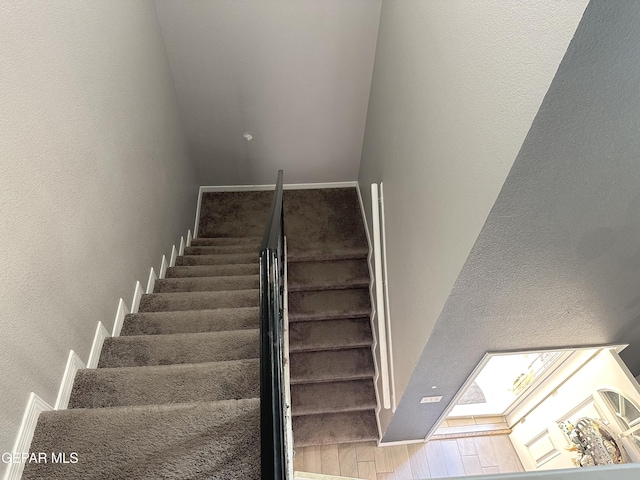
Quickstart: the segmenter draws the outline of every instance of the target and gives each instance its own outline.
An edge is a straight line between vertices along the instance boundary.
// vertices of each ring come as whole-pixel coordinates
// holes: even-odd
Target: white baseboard
[[[387,248],[386,223],[383,182],[380,182],[380,204],[381,226],[382,252],[382,258],[384,281],[384,299],[386,318],[386,328],[388,348],[388,363],[389,379],[391,394],[391,409],[394,414],[397,407],[395,381],[395,374],[393,350],[393,344],[391,328],[391,316],[389,299],[388,278]]]
[[[165,278],[168,265],[167,259],[165,255],[163,255],[161,263],[160,270],[158,276],[159,280]]]
[[[233,192],[275,190],[275,184],[261,184],[259,185],[240,185],[218,186],[200,186],[200,193],[211,192]],[[356,187],[358,181],[347,181],[345,182],[330,182],[312,183],[284,184],[282,189],[287,190],[321,189],[328,188],[345,188]]]
[[[147,294],[153,293],[154,288],[155,286],[155,282],[158,278],[153,267],[150,270],[150,272],[147,284],[146,291]]]
[[[87,367],[73,350],[70,350],[67,362],[57,398],[55,404],[55,410],[63,410],[67,408],[73,386],[76,373],[79,369],[83,369]]]
[[[113,337],[119,337],[126,315],[130,313],[122,298],[119,299],[118,307],[114,323],[112,334]]]
[[[87,364],[87,368],[97,368],[98,362],[103,344],[106,338],[110,336],[108,331],[99,320],[89,357]]]
[[[144,291],[139,280],[138,282],[137,280],[136,285],[134,291],[130,313],[137,313],[139,308],[140,303],[142,296],[144,293]]]
[[[194,238],[198,238],[199,219],[200,217],[201,204],[203,191],[202,190],[202,185],[198,190],[197,203],[196,212],[194,225],[193,236]]]
[[[51,406],[32,391],[29,396],[25,411],[23,415],[21,423],[16,440],[11,453],[28,453],[36,427],[39,415],[43,412],[53,410]],[[24,462],[17,462],[15,463],[8,463],[3,480],[20,480],[24,467]]]
[[[173,245],[172,248],[171,254],[170,256],[169,267],[174,267],[177,257],[177,250],[175,245]]]
[[[379,371],[376,354],[377,344],[377,336],[374,323],[375,313],[375,299],[373,282],[370,282],[369,289],[372,311],[370,317],[370,324],[373,341],[371,349],[373,358],[374,370],[374,391],[376,398],[377,407],[375,411],[376,420],[378,432],[378,439],[381,439],[383,434],[380,419],[380,412],[382,404],[381,399],[381,394],[378,387]],[[370,278],[373,278],[372,253],[372,244],[366,214],[359,185],[356,181],[356,189],[364,225],[368,248],[368,254],[367,261]]]
[[[199,234],[199,222],[201,207],[203,193],[212,192],[232,192],[255,191],[275,190],[275,184],[261,185],[239,185],[217,186],[200,186],[198,194],[196,216],[194,227],[194,238],[198,238]],[[332,188],[358,188],[358,181],[346,181],[344,182],[305,183],[297,184],[284,184],[282,189],[287,190],[321,189]]]

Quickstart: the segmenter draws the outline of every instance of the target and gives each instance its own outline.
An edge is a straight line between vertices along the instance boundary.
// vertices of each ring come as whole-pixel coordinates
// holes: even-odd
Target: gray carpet
[[[254,358],[259,358],[259,330],[246,330],[155,335],[125,336],[105,339],[98,366],[104,368],[162,365],[193,363],[202,363]]]
[[[258,245],[267,221],[272,192],[204,193],[200,221],[200,235],[168,271],[165,279],[157,281],[153,294],[143,295],[138,313],[126,315],[120,337],[105,340],[97,369],[80,371],[76,376],[68,410],[42,413],[30,451],[77,453],[78,463],[57,464],[26,464],[23,479],[259,479],[260,475],[258,304]],[[366,240],[355,189],[285,191],[286,230],[290,257],[290,344],[294,441],[297,446],[373,440],[377,438],[371,345],[369,284]]]
[[[68,410],[41,414],[31,448],[33,452],[64,452],[68,460],[72,452],[77,453],[78,462],[63,464],[27,464],[23,479],[259,479],[260,474],[259,389],[259,318],[258,241],[255,237],[241,238],[198,238],[167,272],[167,278],[156,281],[153,294],[143,295],[138,313],[126,315],[120,337],[105,339],[97,369],[81,370],[76,375]]]
[[[374,372],[371,345],[369,274],[367,262],[368,248],[356,190],[352,188],[284,191],[285,225],[288,245],[290,345],[291,353],[292,407],[294,418],[294,445],[301,446],[374,440],[378,437],[375,416],[376,401],[373,384]],[[270,192],[254,192],[232,193],[205,193],[201,210],[200,229],[204,236],[229,237],[260,235],[269,211],[271,197]]]
[[[151,312],[132,314],[127,315],[121,332],[122,336],[141,335],[150,335],[206,332],[247,329],[259,329],[259,307],[255,307],[223,308],[183,311]]]
[[[260,478],[258,467],[260,463],[259,398],[242,400],[84,409],[74,409],[46,412],[40,416],[31,448],[31,452],[67,452],[67,459],[71,458],[71,451],[77,454],[77,464],[28,463],[25,469],[22,479],[108,480],[143,479],[216,479],[223,480]]]
[[[98,408],[116,406],[144,405],[149,403],[164,404],[227,400],[259,397],[259,358],[195,364],[151,366],[145,368],[131,367],[89,369],[79,371],[75,380],[75,387],[69,403],[69,408]]]

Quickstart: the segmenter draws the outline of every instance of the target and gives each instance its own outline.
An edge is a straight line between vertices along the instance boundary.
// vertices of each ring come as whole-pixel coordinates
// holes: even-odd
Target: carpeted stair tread
[[[259,263],[242,264],[214,265],[180,266],[171,267],[167,269],[165,278],[178,278],[201,277],[215,277],[224,276],[247,275],[255,275],[259,274]]]
[[[255,253],[235,253],[211,255],[183,255],[176,258],[176,266],[218,265],[241,264],[259,263],[259,256],[257,252]]]
[[[293,250],[287,253],[287,258],[288,263],[319,261],[331,261],[357,259],[367,259],[369,252],[367,247],[353,247],[337,250],[328,249],[324,250],[314,250],[310,251],[302,250]]]
[[[199,291],[214,291],[259,289],[259,275],[239,275],[215,277],[164,278],[156,281],[154,287],[154,293],[192,292]]]
[[[301,292],[289,292],[289,321],[309,321],[326,319],[368,317],[371,311],[370,296],[368,289],[362,288],[358,289],[336,290]]]
[[[377,407],[373,379],[347,381],[291,385],[292,412],[294,416],[303,415],[373,409]]]
[[[143,295],[140,303],[139,312],[175,311],[205,309],[245,307],[259,306],[259,289],[252,289],[250,290],[237,290],[202,292],[153,293]]]
[[[369,287],[369,274],[368,265],[366,260],[359,260],[326,261],[316,262],[301,262],[293,263],[288,266],[288,287],[289,291],[299,291],[333,289],[365,287]]]
[[[98,365],[99,368],[107,368],[196,363],[201,363],[245,359],[259,357],[259,330],[242,330],[164,335],[150,335],[128,336],[107,338],[103,345]]]
[[[273,198],[273,190],[267,191],[219,192],[203,192],[201,199],[201,205],[198,229],[198,237],[257,237],[263,235],[269,216],[270,208]]]
[[[303,447],[313,445],[319,445],[371,441],[377,440],[378,434],[375,412],[370,409],[361,411],[299,416],[293,417],[293,432],[294,442],[297,447]]]
[[[192,239],[191,246],[214,246],[237,245],[251,244],[256,246],[256,250],[259,247],[262,237],[254,236],[252,237],[219,237],[211,238],[201,237]]]
[[[246,244],[244,245],[235,245],[213,246],[195,246],[185,247],[184,251],[184,255],[214,255],[227,254],[250,253],[257,256],[259,253],[259,249],[258,245],[250,244]]]
[[[248,329],[255,329],[259,327],[259,307],[243,307],[241,308],[226,308],[179,311],[138,313],[126,315],[121,332],[121,336],[142,335],[155,335],[185,333],[192,333]]]
[[[78,463],[27,463],[22,479],[118,480],[143,479],[215,479],[220,480],[235,479],[260,480],[260,463],[259,398],[181,404],[49,411],[41,414],[31,446],[31,452],[64,452],[68,460],[72,452],[77,453]]]
[[[301,351],[326,350],[365,346],[372,346],[373,340],[369,318],[357,318],[355,319],[325,320],[314,322],[294,322],[289,325],[289,335],[290,351]]]
[[[303,251],[307,252],[326,251],[338,251],[358,247],[367,248],[366,234],[357,192],[354,187],[343,188],[299,190],[288,190],[284,192],[284,206],[285,228],[287,237],[288,251],[293,254]]]
[[[290,370],[291,384],[321,382],[358,379],[373,378],[375,372],[370,347],[341,350],[322,351],[312,352],[290,352]]]
[[[77,371],[68,408],[100,408],[117,406],[140,405],[171,403],[185,403],[201,401],[214,401],[260,397],[259,358],[210,363],[135,367],[84,369]]]

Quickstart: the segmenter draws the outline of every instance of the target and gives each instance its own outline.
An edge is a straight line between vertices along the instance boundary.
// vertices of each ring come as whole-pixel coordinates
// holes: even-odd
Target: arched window
[[[640,408],[632,401],[621,394],[612,390],[599,390],[599,392],[604,399],[606,404],[610,410],[615,416],[622,430],[622,436],[626,436],[631,438],[635,441],[636,445],[640,447]]]

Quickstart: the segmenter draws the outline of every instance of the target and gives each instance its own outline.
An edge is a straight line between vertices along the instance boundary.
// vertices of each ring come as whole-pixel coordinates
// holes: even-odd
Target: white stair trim
[[[67,409],[71,394],[76,373],[80,369],[86,368],[86,366],[77,354],[72,350],[70,350],[67,362],[55,404],[55,410],[62,410]]]
[[[94,369],[92,368],[97,368],[98,362],[103,344],[106,338],[111,337],[108,331],[99,320],[96,330],[93,341],[92,346],[87,364],[87,368]]]
[[[169,267],[174,267],[177,257],[177,250],[175,244],[172,247],[171,255],[170,256]]]
[[[137,280],[136,285],[134,291],[130,313],[137,313],[138,311],[142,295],[144,294],[144,291],[139,280],[138,282]]]
[[[11,453],[28,453],[35,431],[39,415],[43,412],[53,410],[50,405],[33,392],[31,392],[24,412],[19,430]],[[17,462],[15,463],[8,463],[3,480],[20,480],[24,468],[24,462]]]
[[[380,417],[380,413],[382,409],[381,398],[381,393],[378,386],[379,374],[378,361],[376,353],[378,345],[378,340],[374,322],[376,311],[375,295],[374,293],[375,287],[374,282],[370,282],[369,289],[371,307],[370,324],[373,341],[371,347],[374,369],[374,391],[376,398],[376,405],[375,414],[378,433],[378,444],[383,435]],[[374,267],[373,266],[373,252],[372,243],[367,220],[366,213],[359,184],[357,184],[356,189],[366,236],[368,248],[368,252],[367,261],[370,278],[373,278]]]
[[[161,279],[165,278],[168,265],[167,259],[165,255],[163,255],[162,259],[159,273],[158,278]]]
[[[184,237],[181,237],[178,251],[178,255],[180,256],[184,255],[185,242]]]
[[[146,293],[148,294],[153,293],[155,282],[158,278],[153,267],[151,267],[149,276],[146,289]]]
[[[114,323],[112,334],[113,337],[117,337],[120,336],[121,331],[124,321],[126,314],[130,313],[122,298],[119,299],[118,307]]]
[[[380,360],[380,374],[382,389],[382,405],[384,409],[391,409],[391,402],[388,354],[388,345],[386,331],[386,316],[382,264],[382,254],[380,220],[380,203],[379,188],[377,183],[371,183],[372,230],[372,234],[374,258],[374,276],[376,323],[377,329]]]

